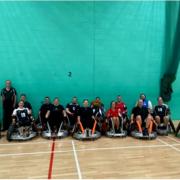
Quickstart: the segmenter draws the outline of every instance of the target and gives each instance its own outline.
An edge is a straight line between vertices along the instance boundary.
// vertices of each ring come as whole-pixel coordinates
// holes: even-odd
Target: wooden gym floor
[[[78,141],[68,137],[63,139],[49,140],[39,137],[27,142],[7,142],[4,135],[0,140],[0,179],[28,179],[26,178],[34,179],[93,179],[116,178],[120,179],[123,178],[141,178],[146,179],[150,178],[167,179],[180,179],[180,138],[176,138],[174,135],[164,136],[160,136],[155,140],[140,140],[128,137],[122,139],[102,137],[96,141]],[[176,126],[179,121],[176,121]]]

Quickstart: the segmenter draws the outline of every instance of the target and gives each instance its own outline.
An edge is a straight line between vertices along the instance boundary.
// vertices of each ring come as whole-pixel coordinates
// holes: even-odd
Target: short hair
[[[56,97],[53,99],[56,100],[56,99],[59,100],[59,99],[60,98]]]
[[[83,99],[83,102],[88,101],[88,99]]]
[[[26,94],[24,93],[23,93],[19,95],[21,96],[19,97],[25,96],[26,98]]]

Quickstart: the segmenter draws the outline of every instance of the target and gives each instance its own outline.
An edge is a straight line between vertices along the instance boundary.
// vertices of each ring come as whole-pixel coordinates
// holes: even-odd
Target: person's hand
[[[133,124],[133,119],[131,119],[130,122],[130,124]]]

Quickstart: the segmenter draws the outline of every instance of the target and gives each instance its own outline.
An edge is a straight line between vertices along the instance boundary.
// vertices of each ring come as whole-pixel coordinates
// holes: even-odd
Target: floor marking
[[[177,148],[172,145],[169,144],[162,140],[158,138],[157,139],[157,140],[165,145],[166,145],[179,152],[180,152],[180,149]]]
[[[73,140],[72,139],[72,144],[73,152],[76,164],[77,171],[78,175],[78,178],[81,180],[82,178],[80,167],[77,155],[75,145]]]
[[[54,152],[55,146],[55,138],[53,138],[53,140],[51,148],[51,152],[49,166],[48,175],[48,179],[50,180],[52,177],[52,173],[54,158],[54,154],[55,150]]]

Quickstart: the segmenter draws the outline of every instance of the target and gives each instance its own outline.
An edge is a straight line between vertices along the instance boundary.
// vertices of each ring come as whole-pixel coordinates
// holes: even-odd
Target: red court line
[[[52,177],[52,172],[53,166],[54,156],[55,142],[55,138],[53,138],[53,140],[51,148],[51,153],[49,165],[48,178],[48,180],[50,180]]]

